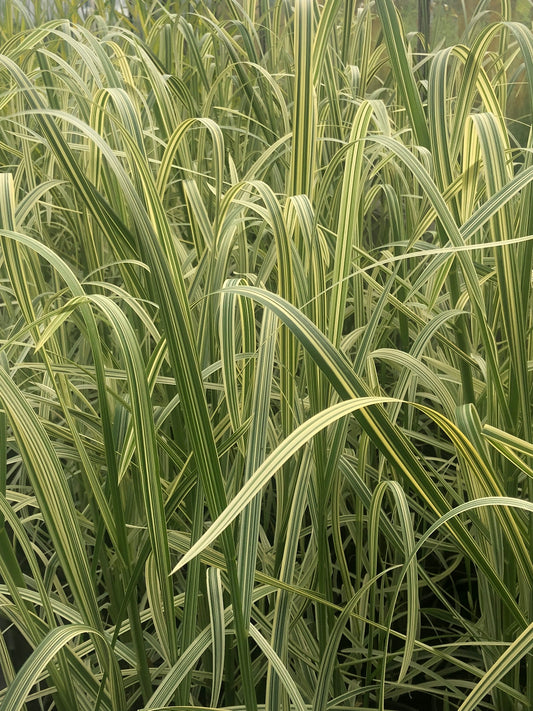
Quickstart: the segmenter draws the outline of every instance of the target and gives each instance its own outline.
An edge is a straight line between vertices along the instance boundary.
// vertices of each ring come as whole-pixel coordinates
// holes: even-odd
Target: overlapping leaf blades
[[[34,650],[0,701],[1,711],[19,709],[30,692],[44,707],[121,709],[224,706],[255,708],[390,707],[414,690],[448,708],[522,709],[533,695],[531,647],[533,564],[531,389],[532,146],[507,118],[506,91],[515,71],[531,90],[533,36],[502,7],[504,24],[471,26],[463,44],[428,55],[422,71],[413,61],[392,1],[356,4],[300,0],[294,5],[259,1],[213,4],[173,2],[164,9],[130,1],[127,13],[100,1],[97,15],[56,20],[52,9],[35,2],[33,15],[14,2],[1,29],[0,162],[0,403],[1,615]],[[15,674],[3,644],[0,661],[6,680]],[[505,54],[497,58],[489,51],[496,40]]]

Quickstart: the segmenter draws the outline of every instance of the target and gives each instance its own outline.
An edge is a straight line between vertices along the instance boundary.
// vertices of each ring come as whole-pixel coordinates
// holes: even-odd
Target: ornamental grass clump
[[[198,3],[94,3],[93,9],[73,3],[1,3],[7,19],[0,29],[0,568],[0,666],[5,683],[0,693],[0,710],[119,711],[186,708],[285,709],[439,709],[525,711],[533,697],[532,274],[533,252],[531,90],[533,83],[533,35],[504,2],[495,23],[476,12],[460,44],[419,52],[418,37],[405,36],[392,0],[361,3],[311,0]]]

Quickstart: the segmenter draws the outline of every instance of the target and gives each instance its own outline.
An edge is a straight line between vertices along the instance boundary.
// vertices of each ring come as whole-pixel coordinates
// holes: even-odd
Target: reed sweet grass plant
[[[533,513],[532,375],[533,145],[530,102],[533,83],[533,32],[512,20],[509,2],[502,0],[500,19],[488,25],[476,13],[460,44],[417,55],[416,39],[407,41],[392,1],[302,0],[104,4],[32,3],[3,0],[0,42],[0,613],[4,628],[29,645],[23,661],[0,635],[0,666],[7,685],[0,693],[0,710],[117,711],[196,708],[281,709],[419,709],[525,711],[533,698]]]

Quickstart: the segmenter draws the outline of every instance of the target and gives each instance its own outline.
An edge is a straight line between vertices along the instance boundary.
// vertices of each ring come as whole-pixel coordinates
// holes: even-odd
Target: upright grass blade
[[[407,581],[407,608],[406,643],[399,675],[399,682],[404,678],[411,664],[415,647],[415,641],[419,625],[419,618],[420,610],[418,588],[418,575],[416,559],[412,559],[411,554],[415,547],[415,538],[410,519],[409,510],[405,494],[397,482],[383,482],[376,489],[373,495],[369,511],[369,524],[370,530],[369,553],[371,557],[370,572],[376,573],[378,536],[379,532],[379,511],[384,496],[389,490],[394,498],[398,513],[402,538],[403,547],[406,555],[411,561],[406,575]],[[388,644],[389,630],[387,632],[382,664],[381,683],[381,703],[384,704],[384,688],[386,676],[386,655]],[[398,583],[394,600],[387,614],[389,629],[392,625],[395,614],[395,608],[400,588]],[[370,643],[368,651],[373,651]]]
[[[295,195],[305,194],[311,197],[313,188],[314,176],[316,128],[316,113],[313,82],[313,64],[314,8],[313,0],[296,0],[294,12],[295,96],[293,112],[293,138],[291,168],[290,194]]]
[[[215,568],[207,568],[207,584],[208,598],[211,622],[211,628],[213,652],[213,678],[211,696],[211,706],[215,707],[217,705],[223,680],[224,659],[225,651],[225,627],[223,601],[222,586],[220,574],[219,570]]]
[[[530,401],[528,396],[529,384],[525,333],[526,313],[524,309],[527,305],[521,297],[520,266],[518,262],[516,250],[510,247],[500,246],[495,253],[498,287],[503,320],[506,332],[511,368],[509,375],[509,395],[514,412],[519,403],[521,426],[517,422],[517,415],[513,412],[513,421],[517,424],[516,435],[522,431],[531,433],[531,414]],[[512,169],[505,157],[509,147],[505,142],[496,118],[489,114],[481,114],[472,117],[479,138],[485,169],[487,192],[490,197],[500,190],[512,178]],[[493,240],[504,241],[513,235],[513,217],[511,204],[506,203],[491,220],[491,235]]]
[[[351,145],[348,150],[340,200],[339,216],[333,272],[333,284],[330,301],[329,324],[329,338],[335,346],[339,345],[343,329],[343,313],[348,290],[347,276],[356,265],[353,260],[353,253],[362,250],[362,198],[365,185],[363,163],[365,140],[373,111],[372,103],[364,101],[360,105],[356,114],[349,139]],[[354,328],[359,328],[362,324],[362,281],[360,277],[355,277],[354,291],[355,305]]]
[[[253,384],[252,362],[243,365],[241,395],[240,401],[238,390],[237,338],[235,326],[235,313],[237,306],[240,314],[241,332],[241,346],[243,353],[255,353],[256,349],[255,319],[252,306],[248,300],[239,299],[234,295],[223,292],[221,298],[220,306],[219,335],[222,365],[222,373],[229,416],[234,430],[239,429],[250,411],[250,394]],[[241,279],[226,280],[226,285],[241,283]]]
[[[287,585],[291,585],[294,577],[297,561],[297,549],[303,521],[303,515],[309,499],[308,489],[312,471],[310,455],[302,457],[287,526],[285,543],[279,573],[279,580]],[[288,588],[278,590],[275,606],[272,628],[272,648],[284,664],[287,663],[289,643],[285,631],[290,621],[290,615],[292,598]],[[271,709],[279,708],[281,704],[286,702],[286,695],[282,696],[280,676],[270,667],[267,679],[266,708]]]
[[[277,320],[270,312],[266,312],[263,320],[260,337],[251,415],[252,423],[249,431],[243,483],[247,482],[265,458],[267,446],[267,438],[276,337]],[[261,497],[257,496],[243,512],[239,533],[239,542],[237,554],[239,582],[242,596],[242,606],[245,623],[249,623],[259,535],[261,508]]]
[[[313,82],[315,88],[319,81],[326,55],[331,42],[331,36],[335,29],[335,22],[341,6],[340,0],[327,0],[322,9],[313,39],[312,56]],[[345,24],[345,35],[350,33],[353,10],[353,2],[346,2],[344,10]]]
[[[383,34],[396,83],[411,125],[416,142],[423,147],[429,148],[430,144],[428,129],[423,107],[412,69],[409,65],[407,57],[403,38],[401,34],[396,8],[391,0],[376,0],[376,6],[382,25]]]

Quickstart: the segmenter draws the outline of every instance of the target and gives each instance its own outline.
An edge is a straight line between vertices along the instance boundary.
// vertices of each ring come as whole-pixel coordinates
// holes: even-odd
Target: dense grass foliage
[[[502,1],[499,21],[488,24],[478,11],[458,45],[417,55],[416,38],[406,40],[393,3],[326,0],[141,3],[79,11],[76,4],[3,1],[0,34],[0,610],[0,666],[7,685],[0,693],[0,711],[56,708],[60,711],[202,708],[281,709],[462,709],[526,710],[533,696],[533,483],[532,394],[533,138],[530,130],[533,77],[533,34],[511,19],[509,3]]]

